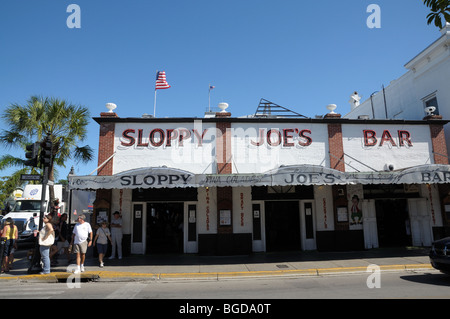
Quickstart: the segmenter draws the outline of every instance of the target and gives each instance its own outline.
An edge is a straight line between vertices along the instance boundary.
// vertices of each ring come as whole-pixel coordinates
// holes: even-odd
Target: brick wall
[[[330,163],[330,168],[340,171],[345,172],[344,156],[342,134],[342,127],[340,123],[329,123],[328,126],[328,135]],[[324,117],[327,118],[333,119],[333,118],[337,119],[341,118],[341,114],[328,114]]]
[[[114,145],[115,123],[101,123],[100,126],[99,145],[98,154],[98,167],[107,160],[107,159],[111,157],[114,152]],[[111,220],[111,208],[112,190],[108,189],[100,189],[96,191],[96,199],[94,203],[94,221],[97,217],[98,211],[103,210],[107,210],[109,220]],[[104,165],[97,170],[97,175],[113,175],[113,157]],[[100,113],[101,117],[118,117],[116,113],[109,113]]]
[[[114,141],[115,127],[115,123],[102,123],[100,126],[99,144],[98,155],[98,167],[114,154]],[[113,157],[104,165],[97,171],[97,175],[113,175]],[[101,117],[117,117],[117,113],[101,113]]]
[[[437,124],[431,124],[430,127],[431,136],[434,155],[434,160],[435,164],[442,164],[447,165],[449,164],[448,157],[447,148],[445,138],[443,125]]]
[[[217,170],[217,174],[232,174],[231,145],[231,122],[225,121],[218,121],[216,124],[217,132],[221,133],[216,139],[216,150]],[[233,231],[232,220],[230,226],[220,226],[220,210],[228,210],[232,211],[233,202],[232,191],[232,187],[222,187],[217,189],[217,212],[218,234],[231,234]],[[216,118],[229,118],[232,114],[227,112],[225,113],[216,113]]]
[[[218,174],[232,174],[231,146],[231,122],[225,122],[218,121],[216,124],[217,132],[219,133],[216,139],[216,149],[217,171]],[[232,113],[217,113],[216,116],[218,118],[223,118],[230,117]]]

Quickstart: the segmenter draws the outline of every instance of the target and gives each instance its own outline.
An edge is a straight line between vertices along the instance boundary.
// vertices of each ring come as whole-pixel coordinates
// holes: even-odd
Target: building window
[[[436,108],[434,115],[440,115],[439,110],[438,102],[437,100],[436,93],[432,93],[434,94],[430,95],[423,99],[424,103],[424,108],[430,107],[432,106]]]

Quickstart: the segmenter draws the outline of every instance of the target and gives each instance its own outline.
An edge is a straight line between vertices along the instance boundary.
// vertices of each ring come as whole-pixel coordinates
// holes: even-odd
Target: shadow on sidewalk
[[[133,255],[125,257],[121,260],[115,259],[110,260],[106,258],[110,266],[118,265],[134,265],[138,266],[147,265],[166,265],[170,266],[181,265],[212,265],[235,264],[277,263],[288,262],[348,260],[357,259],[417,257],[418,256],[427,257],[429,253],[429,249],[420,247],[397,247],[395,248],[385,248],[362,251],[338,252],[299,251],[255,253],[248,255],[224,256],[203,256],[195,254],[166,254],[144,255]],[[91,257],[89,261],[97,262],[97,258]]]
[[[125,257],[122,260],[105,258],[108,267],[126,267],[127,271],[133,271],[133,266],[188,266],[253,264],[276,263],[301,262],[315,262],[341,260],[371,259],[384,258],[395,258],[424,257],[425,262],[430,249],[417,247],[397,247],[395,248],[384,248],[362,251],[340,252],[320,252],[316,251],[296,252],[280,252],[254,253],[250,255],[236,256],[202,256],[194,254],[168,254],[146,255],[133,255]],[[28,275],[27,271],[29,266],[29,262],[26,257],[27,250],[18,250],[16,253],[13,268],[9,273],[2,276],[15,276]],[[69,264],[66,259],[66,256],[62,255],[58,257],[58,265],[52,268],[52,272],[65,272]],[[98,266],[98,258],[94,256],[91,248],[86,255],[85,267]],[[70,263],[75,264],[74,254]]]

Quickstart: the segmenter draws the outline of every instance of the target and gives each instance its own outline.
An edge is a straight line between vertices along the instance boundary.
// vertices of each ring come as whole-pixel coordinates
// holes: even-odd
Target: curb
[[[304,269],[288,270],[262,271],[232,272],[189,273],[159,273],[161,274],[149,273],[121,272],[105,271],[87,271],[77,276],[71,273],[61,272],[52,273],[47,275],[24,275],[18,276],[0,277],[0,282],[5,281],[14,281],[32,283],[32,282],[49,283],[67,282],[69,280],[74,280],[78,278],[81,281],[164,281],[187,280],[215,280],[213,281],[247,278],[287,277],[306,276],[319,276],[358,273],[373,273],[368,267],[341,267],[337,268]],[[396,271],[408,271],[431,270],[435,269],[431,265],[421,264],[409,264],[405,265],[387,265],[377,266],[381,272]]]

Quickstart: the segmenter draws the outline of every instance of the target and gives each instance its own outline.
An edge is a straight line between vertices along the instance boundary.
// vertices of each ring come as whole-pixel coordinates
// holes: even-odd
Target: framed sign
[[[348,222],[348,212],[347,207],[337,207],[337,221],[340,222]]]
[[[108,220],[107,211],[105,210],[99,210],[97,213],[97,223],[100,224],[103,222],[108,222]]]
[[[188,213],[188,217],[189,223],[196,223],[196,210],[192,209],[190,209]]]
[[[231,225],[231,210],[220,210],[220,226],[227,226]]]

